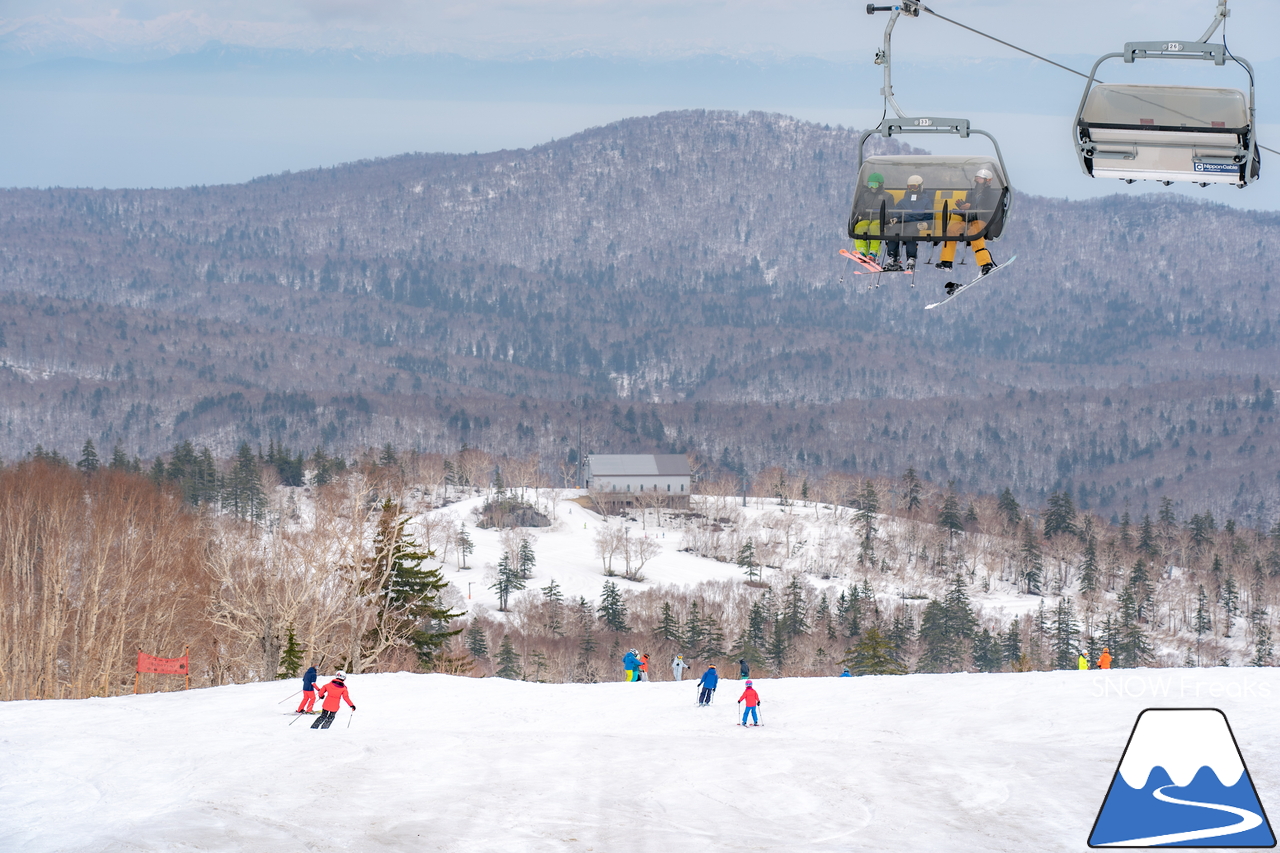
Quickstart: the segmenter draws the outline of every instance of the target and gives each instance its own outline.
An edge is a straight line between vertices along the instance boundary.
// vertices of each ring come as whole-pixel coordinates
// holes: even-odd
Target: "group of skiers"
[[[1107,670],[1111,669],[1112,657],[1109,652],[1109,648],[1104,648],[1096,664],[1097,668]],[[1090,667],[1089,659],[1082,653],[1078,657],[1078,670],[1088,670]]]
[[[326,729],[330,727],[344,699],[354,713],[355,708],[345,684],[347,675],[343,670],[339,669],[332,680],[317,690],[315,685],[318,679],[317,669],[313,666],[308,668],[303,677],[302,699],[295,713],[300,714],[315,714],[314,705],[317,698],[323,699],[322,708],[317,719],[312,725],[312,729]]]

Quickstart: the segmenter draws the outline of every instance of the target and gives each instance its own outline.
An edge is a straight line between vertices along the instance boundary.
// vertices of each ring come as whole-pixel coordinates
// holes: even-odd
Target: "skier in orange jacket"
[[[1112,657],[1109,653],[1109,648],[1104,648],[1099,658],[1098,665],[1100,669],[1109,670],[1111,667]]]
[[[352,702],[345,684],[346,673],[339,669],[333,680],[319,689],[318,696],[323,699],[322,710],[320,715],[311,727],[327,729],[331,724],[340,706],[342,700],[346,701],[353,711],[357,708]]]
[[[752,680],[746,680],[745,689],[738,701],[739,705],[745,702],[745,706],[741,725],[746,726],[749,715],[753,720],[752,725],[759,726],[759,721],[757,707],[761,704],[759,696],[752,686]]]

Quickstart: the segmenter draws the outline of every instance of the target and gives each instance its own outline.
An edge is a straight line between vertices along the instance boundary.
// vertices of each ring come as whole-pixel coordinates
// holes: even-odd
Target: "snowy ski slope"
[[[1280,812],[1280,738],[1273,724],[1280,674],[1270,669],[1164,670],[757,680],[765,726],[747,730],[734,725],[738,681],[722,681],[714,707],[697,708],[693,683],[550,685],[432,675],[356,675],[348,683],[359,712],[342,711],[328,732],[290,724],[292,681],[106,699],[0,703],[0,850],[33,853],[100,851],[252,851],[256,853],[351,851],[655,851],[885,851],[926,853],[1082,851],[1137,714],[1145,707],[1222,707],[1229,719],[1264,806]]]

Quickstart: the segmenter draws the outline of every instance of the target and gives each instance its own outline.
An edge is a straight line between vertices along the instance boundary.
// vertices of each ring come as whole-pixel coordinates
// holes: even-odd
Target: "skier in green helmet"
[[[855,242],[855,250],[866,257],[874,259],[879,253],[880,241],[867,238],[881,235],[881,214],[897,205],[893,195],[884,189],[884,179],[882,173],[874,172],[867,176],[866,186],[857,194],[848,227],[848,234]]]

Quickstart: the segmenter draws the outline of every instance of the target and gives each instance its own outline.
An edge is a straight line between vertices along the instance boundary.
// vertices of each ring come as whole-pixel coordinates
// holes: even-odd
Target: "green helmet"
[[[869,187],[878,186],[882,186],[884,183],[884,179],[882,174],[878,172],[874,172],[869,175],[867,180],[867,184]]]

